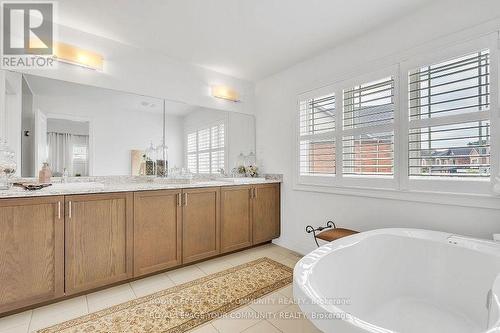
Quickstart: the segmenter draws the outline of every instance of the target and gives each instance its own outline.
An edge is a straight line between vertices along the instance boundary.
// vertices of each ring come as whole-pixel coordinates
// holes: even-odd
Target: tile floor
[[[90,313],[180,284],[265,256],[292,267],[301,258],[297,254],[287,249],[271,244],[265,245],[164,273],[82,296],[0,319],[0,333],[27,333]],[[195,329],[191,333],[235,333],[242,332],[273,333],[277,332],[300,333],[319,332],[308,320],[304,318],[300,310],[292,301],[292,289],[290,285],[236,310],[227,316],[214,320]]]

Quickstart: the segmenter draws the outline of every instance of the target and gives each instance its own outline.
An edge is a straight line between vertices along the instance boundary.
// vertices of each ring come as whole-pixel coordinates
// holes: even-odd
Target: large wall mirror
[[[48,163],[54,176],[152,175],[157,173],[151,171],[148,165],[155,152],[158,159],[164,143],[168,148],[168,170],[183,170],[198,174],[217,174],[223,170],[227,172],[241,163],[241,157],[255,154],[255,118],[250,115],[205,108],[180,102],[95,87],[37,76],[4,71],[2,77],[5,84],[3,94],[5,107],[0,115],[3,124],[0,135],[7,138],[9,146],[15,151],[18,163],[17,176],[36,177],[43,164]]]

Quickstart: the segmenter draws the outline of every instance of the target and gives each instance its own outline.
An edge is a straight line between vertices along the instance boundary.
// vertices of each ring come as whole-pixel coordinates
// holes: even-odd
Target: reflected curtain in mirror
[[[86,135],[75,135],[64,133],[49,132],[47,135],[48,161],[54,176],[62,176],[65,168],[70,176],[88,176],[89,170],[89,161],[88,157],[89,145],[89,137]]]

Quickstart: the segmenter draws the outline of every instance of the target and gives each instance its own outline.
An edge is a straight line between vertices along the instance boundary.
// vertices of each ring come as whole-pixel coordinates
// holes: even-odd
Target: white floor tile
[[[281,261],[281,263],[293,269],[299,260],[298,258],[293,258],[287,257]]]
[[[243,252],[238,252],[224,257],[231,265],[236,266],[255,260],[264,256],[261,255],[253,251],[241,251]]]
[[[86,299],[85,296],[80,296],[75,298],[52,304],[42,307],[33,310],[31,322],[29,328],[30,332],[72,319],[88,314]]]
[[[263,297],[249,303],[249,306],[258,313],[263,316],[267,316],[269,314],[275,313],[286,308],[290,305],[286,296],[278,292],[273,293]]]
[[[5,317],[0,319],[0,333],[7,332],[27,332],[28,330],[32,314],[32,310],[31,310]]]
[[[274,318],[270,318],[268,321],[274,326],[283,332],[290,333],[320,333],[321,331],[316,328],[305,316],[297,305],[292,305],[279,312],[274,314]]]
[[[219,333],[236,333],[241,332],[250,327],[256,324],[261,320],[256,312],[248,306],[246,306],[233,312],[222,318],[216,320],[211,323],[216,328]]]
[[[270,248],[271,252],[272,251],[280,254],[284,256],[287,256],[291,254],[295,254],[295,252],[286,248],[276,245],[275,245]]]
[[[115,305],[123,303],[136,298],[131,286],[128,283],[126,284],[110,288],[87,295],[87,297],[89,312],[95,312]]]
[[[214,326],[213,326],[209,323],[196,328],[194,330],[188,331],[191,333],[218,333]]]
[[[293,299],[293,287],[291,284],[286,287],[280,289],[277,291],[286,297],[290,299]]]
[[[141,297],[152,294],[159,291],[167,289],[171,287],[175,286],[174,282],[164,273],[137,280],[130,283],[130,284],[134,293],[137,297]]]
[[[273,250],[272,248],[268,247],[257,247],[259,248],[255,248],[255,249],[252,253],[259,257],[267,257],[278,262],[280,262],[286,258],[286,256]]]
[[[267,321],[265,320],[264,320],[254,325],[242,332],[247,333],[280,333],[281,331],[279,330]]]
[[[21,326],[17,326],[9,328],[5,330],[1,330],[0,333],[28,333],[29,331],[29,325],[23,325]]]
[[[196,264],[197,267],[200,268],[203,272],[207,274],[211,274],[219,272],[234,267],[228,261],[223,258],[225,257],[221,257]]]
[[[205,276],[207,275],[196,266],[194,264],[193,266],[189,266],[174,270],[166,273],[169,278],[177,285],[182,284]]]

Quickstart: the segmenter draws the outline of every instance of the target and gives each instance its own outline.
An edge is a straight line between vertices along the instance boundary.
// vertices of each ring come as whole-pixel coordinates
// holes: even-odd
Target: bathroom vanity
[[[154,184],[137,183],[109,185],[93,188],[62,186],[32,192],[16,190],[0,191],[0,282],[0,313],[5,313],[75,295],[196,262],[272,240],[280,235],[280,181],[267,180],[258,183],[237,185],[221,181],[207,181],[203,183],[181,184]]]

